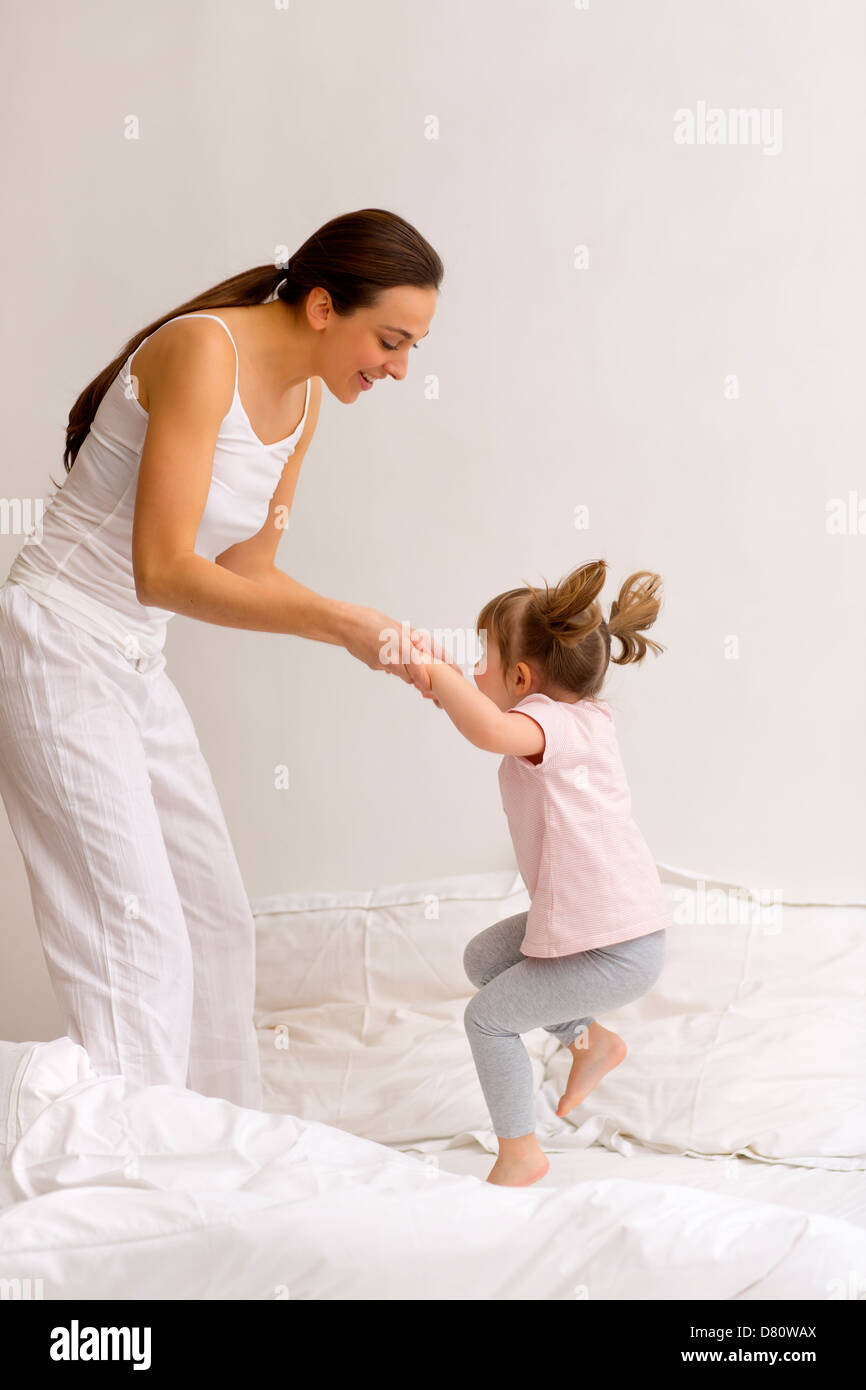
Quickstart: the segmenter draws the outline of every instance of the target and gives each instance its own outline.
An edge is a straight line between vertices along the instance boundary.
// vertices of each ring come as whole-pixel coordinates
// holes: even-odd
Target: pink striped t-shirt
[[[543,759],[535,765],[527,757],[506,754],[498,768],[501,797],[522,879],[532,900],[520,953],[534,957],[562,956],[639,937],[670,926],[666,903],[654,859],[631,813],[631,798],[608,702],[585,698],[570,704],[536,692],[510,708],[530,716],[545,732]]]

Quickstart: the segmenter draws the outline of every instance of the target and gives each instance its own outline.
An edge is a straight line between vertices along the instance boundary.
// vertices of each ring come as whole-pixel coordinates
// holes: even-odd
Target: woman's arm
[[[323,596],[296,581],[275,566],[261,578],[249,578],[193,553],[176,555],[163,568],[158,578],[137,590],[139,601],[146,605],[159,607],[209,623],[229,627],[296,635],[333,644],[343,645],[361,606]]]
[[[274,524],[276,505],[291,500],[299,458],[287,465],[266,523],[259,535],[223,553],[221,565],[195,553],[195,545],[211,482],[215,446],[221,422],[231,404],[236,367],[234,352],[225,332],[208,319],[192,317],[167,326],[157,371],[152,376],[148,397],[148,423],[139,467],[132,536],[132,558],[136,594],[141,604],[160,607],[216,625],[296,635],[341,646],[372,669],[394,674],[420,687],[417,669],[380,661],[381,629],[400,629],[400,623],[377,610],[320,595],[278,571],[272,561],[280,535]],[[305,440],[308,444],[316,420],[311,419]]]
[[[403,624],[380,610],[323,596],[301,584],[275,566],[250,579],[192,553],[176,557],[167,569],[160,584],[141,600],[203,621],[230,627],[295,635],[341,646],[371,669],[395,675],[426,693],[421,667],[415,662],[409,668],[398,660]],[[398,653],[384,662],[379,654],[390,646]]]

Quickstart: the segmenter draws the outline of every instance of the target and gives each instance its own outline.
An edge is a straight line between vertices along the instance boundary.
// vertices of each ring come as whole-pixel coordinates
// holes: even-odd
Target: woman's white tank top
[[[149,416],[135,396],[129,370],[135,350],[128,357],[101,400],[88,433],[62,486],[44,508],[40,539],[25,542],[12,564],[7,581],[25,587],[36,601],[121,650],[128,659],[152,658],[162,650],[173,611],[144,605],[136,597],[132,560],[132,532],[139,465]],[[257,534],[267,519],[270,502],[287,459],[293,454],[307,418],[311,384],[307,379],[303,418],[290,436],[267,446],[256,436],[239,397],[237,346],[225,321],[216,314],[193,311],[166,322],[193,316],[210,317],[221,323],[235,347],[236,365],[234,399],[221,423],[215,447],[211,483],[194,548],[196,553],[212,561],[230,546]]]

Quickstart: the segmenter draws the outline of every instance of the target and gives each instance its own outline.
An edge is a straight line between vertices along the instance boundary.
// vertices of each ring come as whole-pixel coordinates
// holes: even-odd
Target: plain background
[[[604,611],[629,571],[646,567],[664,576],[666,602],[654,634],[668,649],[639,668],[611,668],[608,685],[638,821],[657,860],[803,902],[864,899],[864,534],[827,531],[831,499],[863,498],[864,133],[866,12],[858,0],[682,0],[678,3],[463,0],[265,4],[239,0],[152,0],[143,7],[47,0],[36,9],[6,5],[3,174],[7,208],[2,342],[5,400],[0,492],[9,499],[53,496],[71,403],[136,329],[232,273],[289,254],[330,217],[369,205],[399,211],[433,243],[446,265],[436,315],[403,383],[384,382],[347,407],[326,392],[277,563],[309,587],[432,628],[471,628],[486,599],[521,582],[553,582],[586,559],[609,561]],[[400,681],[372,672],[338,648],[298,638],[225,629],[175,616],[168,629],[168,670],[186,700],[217,784],[250,898],[294,890],[364,888],[515,864],[497,787],[497,757],[471,747],[438,709]],[[3,953],[0,1036],[17,1041],[55,1036],[60,1024],[34,928],[23,860],[0,813]],[[675,111],[699,107],[780,109],[782,147],[674,143]],[[5,575],[22,539],[0,535],[0,574]],[[588,507],[589,529],[574,526],[577,507]]]

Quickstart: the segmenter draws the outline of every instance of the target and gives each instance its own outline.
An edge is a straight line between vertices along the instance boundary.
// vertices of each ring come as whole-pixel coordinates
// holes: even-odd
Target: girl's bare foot
[[[574,1058],[565,1091],[558,1104],[556,1114],[562,1118],[584,1099],[597,1085],[605,1074],[623,1061],[627,1053],[626,1044],[621,1037],[594,1021],[588,1028],[588,1045],[582,1048],[577,1045],[577,1040],[568,1047]]]
[[[486,1180],[494,1185],[517,1186],[529,1186],[545,1176],[550,1166],[548,1158],[538,1145],[534,1131],[526,1135],[511,1139],[499,1137],[499,1156]]]

